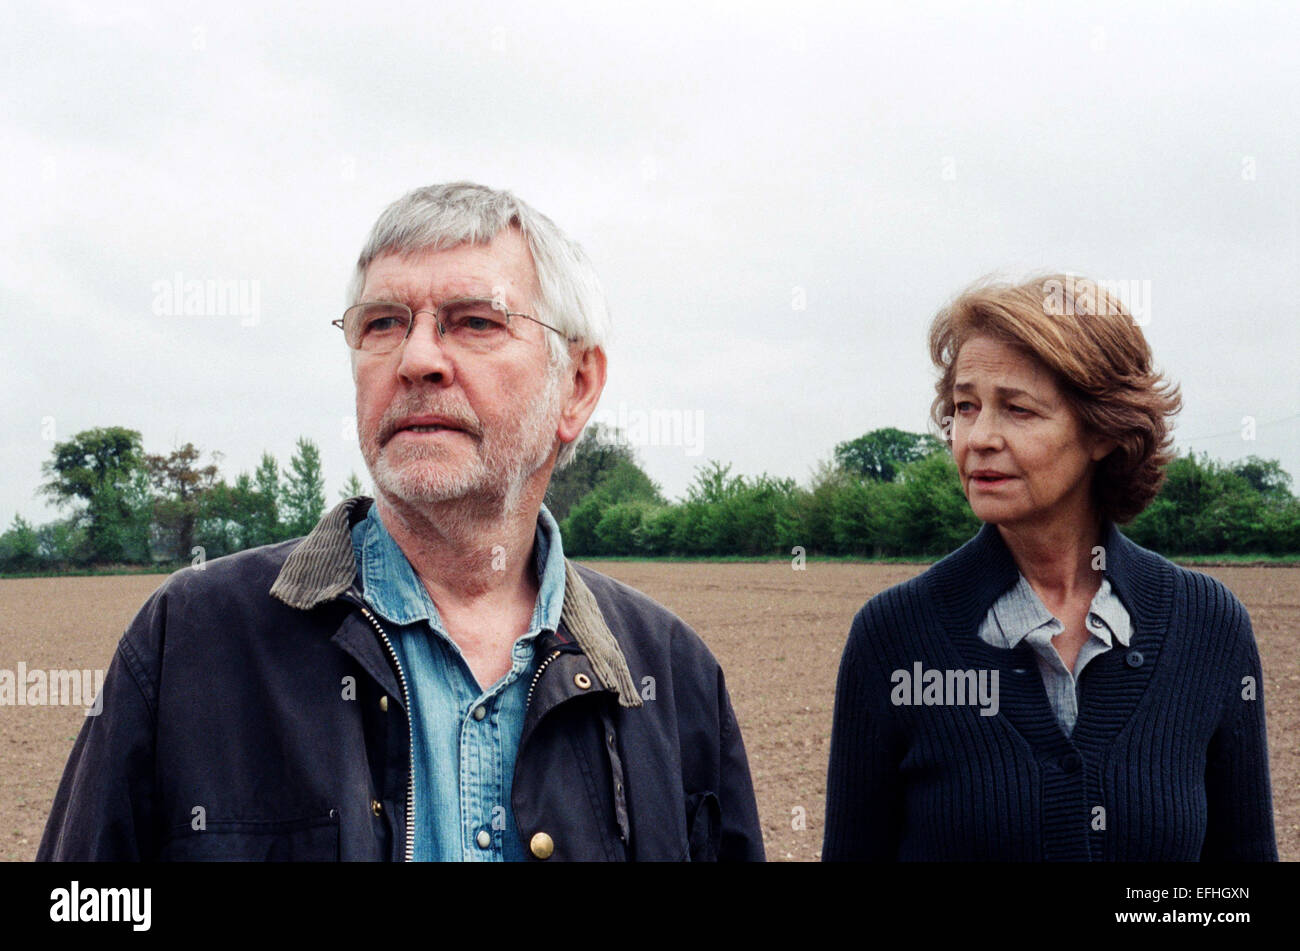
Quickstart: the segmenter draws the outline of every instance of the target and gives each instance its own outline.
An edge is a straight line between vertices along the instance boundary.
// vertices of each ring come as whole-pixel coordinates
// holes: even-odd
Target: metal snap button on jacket
[[[371,808],[373,815],[377,817],[381,815],[383,810],[383,807],[380,801],[376,799],[377,800],[372,800]]]
[[[479,720],[480,721],[484,719],[486,715],[486,711],[485,707],[480,705],[474,709],[472,714],[475,720]]]
[[[590,688],[592,681],[585,673],[577,673],[574,677],[574,681],[575,685],[584,690]]]
[[[1129,651],[1126,656],[1126,663],[1133,668],[1138,668],[1143,664],[1144,660],[1143,654],[1138,650],[1134,649]]]
[[[487,849],[491,844],[491,836],[489,832],[485,830],[480,830],[476,836],[476,844],[482,849]]]
[[[530,841],[530,850],[536,858],[544,860],[549,858],[554,853],[554,844],[552,839],[547,833],[539,832],[534,835]]]
[[[379,704],[380,710],[383,712],[387,712],[388,708],[389,699],[387,695],[385,695],[380,697]]]

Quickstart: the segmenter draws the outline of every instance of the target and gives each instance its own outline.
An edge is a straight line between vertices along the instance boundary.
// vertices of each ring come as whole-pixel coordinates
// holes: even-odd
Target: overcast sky
[[[635,426],[651,414],[686,425],[637,448],[645,469],[675,498],[707,459],[804,481],[835,444],[884,425],[923,432],[933,388],[924,332],[943,300],[989,271],[1019,278],[1048,268],[1122,282],[1138,290],[1155,359],[1184,389],[1178,443],[1223,459],[1274,457],[1300,479],[1299,70],[1300,17],[1293,5],[1079,4],[718,5],[697,2],[642,5],[518,3],[306,6],[9,4],[0,49],[4,74],[0,358],[0,530],[18,513],[41,523],[57,513],[34,495],[53,444],[91,427],[121,425],[141,431],[147,452],[164,453],[187,442],[219,452],[229,481],[269,450],[285,465],[300,434],[320,444],[331,505],[350,471],[370,483],[356,441],[347,351],[334,327],[354,259],[384,205],[416,186],[466,178],[517,192],[585,246],[606,286],[615,323],[601,417]],[[179,280],[243,282],[247,314],[188,316],[159,302],[159,285]],[[1243,417],[1255,420],[1255,439],[1242,439]]]

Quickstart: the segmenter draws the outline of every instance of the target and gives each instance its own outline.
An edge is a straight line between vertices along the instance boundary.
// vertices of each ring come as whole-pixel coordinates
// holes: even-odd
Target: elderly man
[[[122,639],[105,681],[103,714],[86,720],[58,791],[38,859],[533,860],[762,860],[763,847],[744,747],[720,668],[696,634],[674,615],[629,587],[564,559],[558,525],[541,503],[552,471],[569,458],[606,382],[605,313],[601,287],[584,255],[551,221],[508,193],[462,183],[415,190],[384,211],[359,258],[349,307],[337,323],[350,350],[360,439],[376,494],[340,503],[303,539],[251,550],[176,573],[150,598]]]

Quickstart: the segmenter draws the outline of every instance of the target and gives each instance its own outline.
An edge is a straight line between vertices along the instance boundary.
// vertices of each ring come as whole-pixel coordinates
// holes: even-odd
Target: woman
[[[1247,611],[1223,585],[1132,544],[1115,526],[1137,515],[1155,496],[1171,453],[1167,422],[1181,406],[1177,391],[1153,371],[1148,344],[1121,303],[1092,282],[1060,275],[1017,285],[976,285],[943,310],[930,328],[930,353],[941,374],[932,411],[951,447],[967,500],[984,525],[975,538],[924,573],[871,599],[853,621],[839,673],[829,765],[824,860],[1276,860],[1260,666]]]

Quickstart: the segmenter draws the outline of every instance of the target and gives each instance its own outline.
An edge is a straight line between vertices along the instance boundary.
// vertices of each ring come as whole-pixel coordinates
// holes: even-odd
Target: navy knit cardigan
[[[978,638],[978,626],[994,602],[1019,579],[1016,565],[995,526],[985,525],[975,538],[916,578],[872,597],[853,621],[839,671],[829,765],[823,860],[1117,860],[1121,861],[1276,860],[1260,663],[1247,612],[1222,583],[1140,548],[1108,524],[1104,546],[1107,575],[1135,623],[1131,643],[1096,656],[1085,669],[1079,685],[1079,718],[1070,738],[1061,733],[1047,698],[1032,649],[1024,642],[1014,650],[991,647]],[[979,705],[903,704],[895,671],[913,672],[918,661],[925,670],[998,671],[998,714],[981,716]]]

